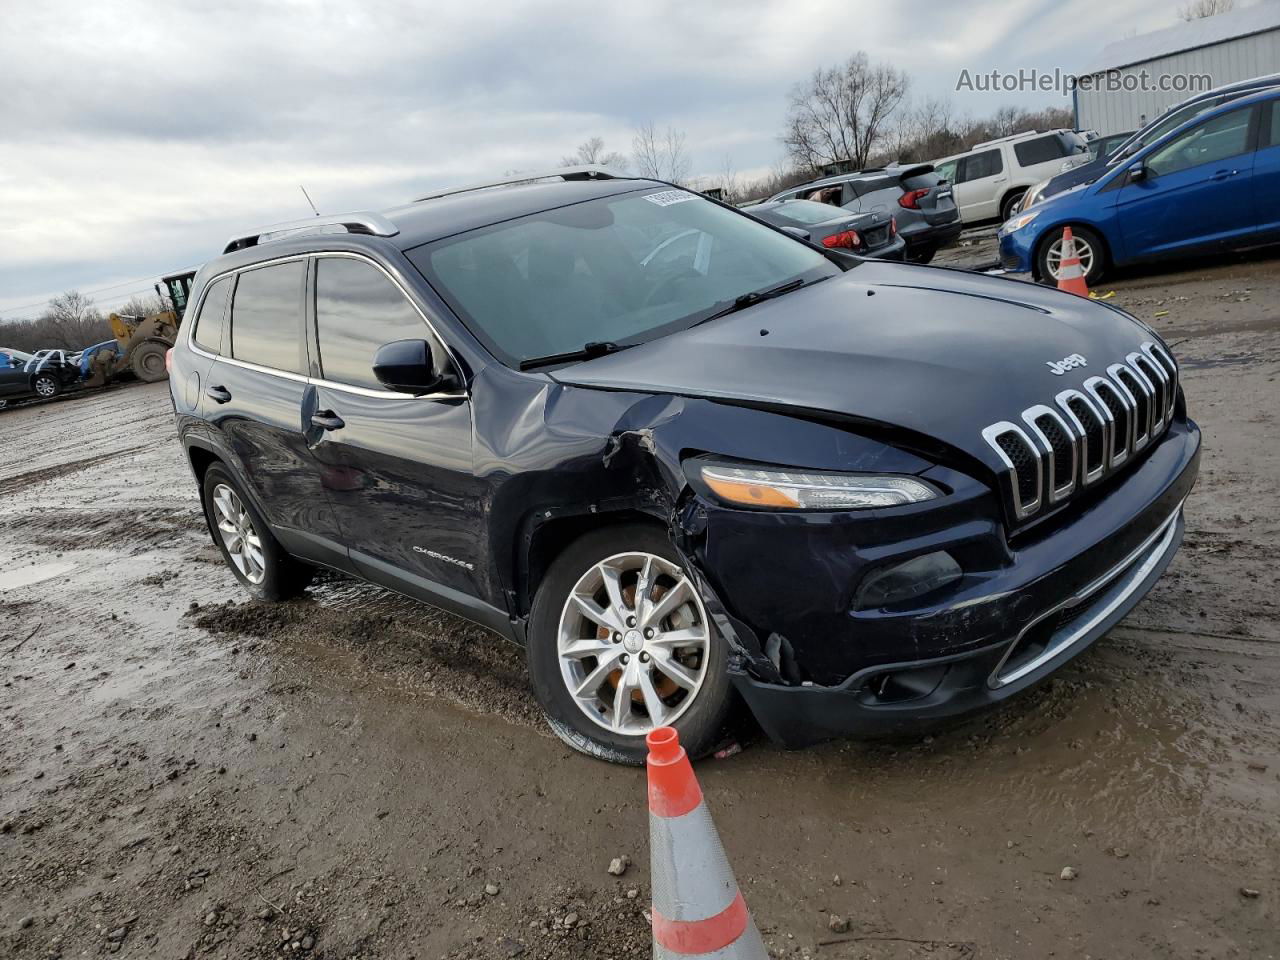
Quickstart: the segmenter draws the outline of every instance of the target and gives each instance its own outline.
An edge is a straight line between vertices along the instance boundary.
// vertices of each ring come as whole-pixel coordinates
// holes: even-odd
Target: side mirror
[[[373,372],[378,381],[391,390],[418,395],[433,392],[445,385],[450,378],[437,374],[430,346],[425,340],[400,340],[385,344],[376,351],[373,366]]]
[[[1148,178],[1148,170],[1144,163],[1138,162],[1131,165],[1128,169],[1128,177],[1131,182],[1140,182]]]
[[[780,228],[784,232],[800,240],[807,242],[811,240],[809,232],[797,227],[785,226]]]

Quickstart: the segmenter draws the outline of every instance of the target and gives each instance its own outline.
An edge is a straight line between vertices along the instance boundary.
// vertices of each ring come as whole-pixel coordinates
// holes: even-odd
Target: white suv
[[[955,202],[965,223],[996,218],[1006,220],[1013,213],[1026,190],[1046,178],[1065,171],[1089,160],[1088,143],[1084,136],[1068,128],[1045,133],[1035,132],[1023,133],[978,144],[965,153],[934,162],[936,174],[952,182]]]

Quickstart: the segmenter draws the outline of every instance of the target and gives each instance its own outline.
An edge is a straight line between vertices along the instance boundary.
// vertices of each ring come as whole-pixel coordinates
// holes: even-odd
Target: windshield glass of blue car
[[[507,365],[582,351],[585,345],[606,345],[612,350],[642,343],[689,327],[733,305],[736,299],[789,284],[799,285],[841,273],[841,269],[814,249],[752,219],[679,189],[651,189],[588,201],[515,219],[424,245],[407,254],[482,343]]]

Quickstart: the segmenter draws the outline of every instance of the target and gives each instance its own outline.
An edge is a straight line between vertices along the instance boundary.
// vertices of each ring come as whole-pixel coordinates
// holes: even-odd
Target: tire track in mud
[[[101,464],[157,448],[161,443],[153,442],[138,445],[70,462],[42,468],[0,479],[0,495],[8,495],[33,485],[65,477]]]

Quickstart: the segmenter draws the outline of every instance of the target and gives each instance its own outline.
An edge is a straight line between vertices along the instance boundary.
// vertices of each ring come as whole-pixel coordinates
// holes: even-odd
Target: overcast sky
[[[739,173],[762,173],[784,156],[779,140],[788,89],[818,66],[838,63],[860,48],[910,73],[914,96],[950,96],[959,110],[983,116],[1008,103],[1032,107],[1070,104],[1060,95],[955,93],[959,71],[1082,69],[1110,39],[1174,24],[1177,0],[967,0],[963,3],[743,0],[734,3],[570,2],[407,3],[391,0],[177,3],[0,1],[0,319],[35,314],[52,293],[79,287],[107,308],[148,286],[159,273],[201,263],[239,229],[310,215],[298,185],[303,183],[323,213],[387,207],[428,188],[504,172],[549,167],[592,134],[629,155],[633,127],[649,120],[686,131],[695,174],[715,174],[729,157]]]

